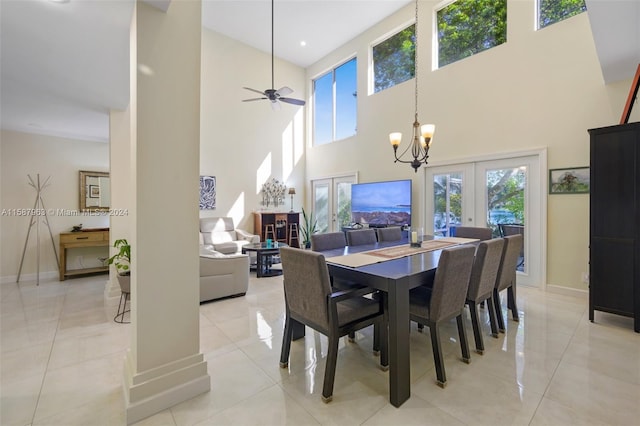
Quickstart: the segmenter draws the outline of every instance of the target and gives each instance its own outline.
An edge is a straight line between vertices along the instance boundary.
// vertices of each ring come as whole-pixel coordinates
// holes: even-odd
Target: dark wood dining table
[[[358,267],[353,267],[331,262],[332,257],[364,252],[402,244],[409,245],[406,241],[400,241],[348,247],[322,252],[327,260],[330,275],[337,278],[358,282],[381,291],[386,299],[385,303],[388,308],[389,346],[389,379],[390,403],[396,407],[400,407],[410,396],[410,357],[409,332],[410,328],[409,305],[409,291],[413,288],[432,281],[442,250],[436,250],[414,254],[404,257]]]

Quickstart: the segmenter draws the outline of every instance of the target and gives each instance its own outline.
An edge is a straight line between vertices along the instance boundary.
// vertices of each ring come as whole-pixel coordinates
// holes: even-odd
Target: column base
[[[201,353],[143,373],[133,374],[131,355],[129,350],[125,362],[123,389],[125,401],[125,413],[127,425],[132,424],[203,393],[210,391],[211,382],[207,370],[207,364]]]

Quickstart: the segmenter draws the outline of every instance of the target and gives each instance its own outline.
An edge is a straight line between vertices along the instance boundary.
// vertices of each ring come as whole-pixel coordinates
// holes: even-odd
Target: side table
[[[273,261],[273,257],[279,255],[279,249],[282,247],[288,247],[287,243],[277,242],[273,242],[271,247],[267,247],[267,242],[262,242],[260,243],[244,245],[242,248],[242,253],[246,254],[249,252],[256,252],[256,264],[255,269],[257,278],[277,276],[282,274],[282,269],[272,269]]]

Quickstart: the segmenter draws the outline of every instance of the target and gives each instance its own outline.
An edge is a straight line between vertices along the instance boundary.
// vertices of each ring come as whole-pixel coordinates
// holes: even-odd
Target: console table
[[[97,228],[95,229],[88,229],[77,232],[70,232],[60,233],[60,255],[60,263],[59,280],[64,281],[67,277],[72,276],[96,273],[105,272],[109,270],[108,266],[95,267],[91,268],[76,269],[67,271],[66,264],[66,250],[74,248],[92,247],[109,246],[109,228]]]

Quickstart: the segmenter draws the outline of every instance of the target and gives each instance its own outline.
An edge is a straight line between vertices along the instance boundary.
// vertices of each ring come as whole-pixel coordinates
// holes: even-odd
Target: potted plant
[[[108,259],[108,265],[114,264],[118,273],[118,280],[122,291],[128,293],[130,292],[130,271],[131,251],[131,247],[126,239],[117,239],[114,243],[113,247],[119,251]]]
[[[313,212],[310,212],[308,216],[302,207],[303,221],[301,228],[304,248],[310,248],[311,244],[311,240],[310,239],[313,234],[317,232],[317,220],[313,216]]]

